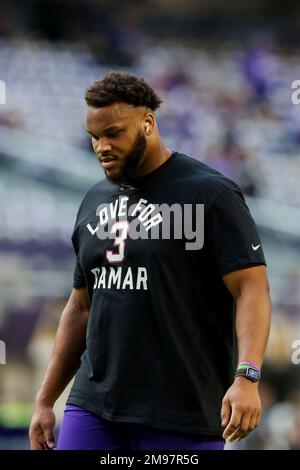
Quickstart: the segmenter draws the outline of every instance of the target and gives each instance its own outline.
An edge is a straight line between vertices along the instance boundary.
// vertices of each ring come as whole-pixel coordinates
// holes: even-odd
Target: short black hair
[[[145,82],[143,78],[128,74],[128,73],[112,72],[104,76],[102,80],[95,81],[86,91],[85,96],[85,100],[88,106],[99,108],[111,105],[117,103],[126,103],[136,107],[143,106],[148,108],[154,111],[159,108],[162,100],[149,85]]]

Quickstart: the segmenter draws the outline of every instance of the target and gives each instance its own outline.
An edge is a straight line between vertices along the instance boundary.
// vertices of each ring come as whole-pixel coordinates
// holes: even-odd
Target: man
[[[76,372],[76,377],[68,399],[57,445],[57,449],[96,449],[100,450],[133,449],[224,449],[224,438],[232,441],[242,439],[259,424],[261,409],[258,388],[258,379],[269,332],[271,307],[264,256],[255,225],[238,186],[213,169],[183,154],[169,150],[160,139],[154,113],[162,102],[151,87],[140,78],[122,73],[111,73],[93,84],[86,92],[87,111],[87,131],[91,136],[93,148],[106,175],[106,180],[97,184],[87,192],[79,209],[72,239],[77,257],[73,290],[61,317],[51,358],[42,384],[37,396],[30,431],[31,449],[51,449],[56,446],[53,434],[55,418],[52,406]]]

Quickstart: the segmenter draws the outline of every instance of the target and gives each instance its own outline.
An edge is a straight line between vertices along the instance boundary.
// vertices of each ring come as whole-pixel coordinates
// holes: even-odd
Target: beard
[[[123,159],[123,164],[120,168],[115,174],[112,171],[109,175],[106,171],[105,173],[108,180],[115,184],[129,183],[128,182],[136,177],[137,170],[140,163],[145,152],[147,144],[145,136],[143,135],[141,131],[138,131],[134,142],[131,149]]]

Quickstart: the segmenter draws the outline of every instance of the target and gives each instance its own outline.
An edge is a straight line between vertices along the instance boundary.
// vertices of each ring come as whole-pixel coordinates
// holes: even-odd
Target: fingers
[[[30,440],[31,450],[52,450],[56,447],[55,440],[52,430],[46,429],[43,430],[40,426],[35,425],[31,427],[29,434]]]
[[[257,413],[256,420],[255,428],[258,427],[261,419],[261,411],[260,411]]]
[[[31,440],[31,450],[44,450],[44,447],[40,442],[35,440]]]
[[[231,442],[237,438],[240,432],[240,428],[239,425],[234,422],[230,423],[229,424],[226,428],[223,434],[223,438],[227,440],[229,440],[229,442]]]
[[[43,446],[42,433],[40,427],[35,425],[36,424],[31,423],[29,431],[30,446],[31,450],[43,450]]]
[[[228,438],[229,442],[232,442],[236,440],[240,440],[244,438],[251,431],[249,430],[250,418],[251,418],[249,414],[245,413],[241,418],[240,424],[235,430]]]
[[[231,409],[230,407],[229,400],[225,399],[222,403],[221,414],[222,425],[223,427],[227,426],[228,422],[229,422]]]
[[[30,437],[30,440],[31,450],[45,450],[45,441],[43,435],[40,433],[32,433]]]
[[[223,439],[227,439],[232,436],[232,435],[239,427],[241,420],[241,412],[237,408],[233,406],[231,415],[230,420],[225,429],[223,433]]]
[[[55,439],[52,431],[48,430],[45,430],[44,434],[45,436],[45,443],[48,448],[49,449],[51,450],[55,448],[56,446]]]
[[[249,432],[253,431],[257,426],[258,425],[257,421],[257,417],[258,417],[257,413],[255,414],[250,418],[249,425]]]
[[[252,431],[258,426],[260,419],[260,413],[250,414],[246,412],[240,417],[240,422],[238,425],[238,418],[232,418],[229,424],[223,433],[223,437],[230,442],[239,441],[243,439]]]
[[[259,424],[260,420],[260,413],[254,413],[251,417],[250,415],[248,427],[245,426],[245,427],[242,431],[240,436],[239,436],[237,440],[239,441],[243,439],[251,432],[256,429]]]
[[[31,450],[51,450],[55,449],[55,442],[51,442],[50,440],[49,444],[43,437],[43,436],[38,437],[40,438],[31,438],[30,442],[31,446]]]

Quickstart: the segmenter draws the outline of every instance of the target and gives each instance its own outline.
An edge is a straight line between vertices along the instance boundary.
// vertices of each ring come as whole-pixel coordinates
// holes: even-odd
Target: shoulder
[[[78,210],[79,214],[83,208],[84,209],[87,205],[103,196],[105,196],[113,190],[113,185],[104,178],[105,179],[101,180],[94,184],[91,188],[87,190],[82,199]]]
[[[228,192],[237,193],[242,197],[243,197],[241,189],[236,183],[208,165],[196,159],[181,153],[178,153],[177,158],[177,170],[181,177],[188,181],[190,185],[195,186],[200,199],[210,205],[220,194],[227,190]]]
[[[73,229],[72,239],[74,246],[77,242],[77,238],[79,234],[79,229],[81,225],[85,225],[92,217],[94,213],[95,215],[97,205],[101,204],[101,197],[106,198],[107,194],[111,193],[114,189],[112,184],[105,179],[103,179],[94,184],[91,188],[87,190],[82,199],[78,209],[76,218]]]
[[[105,179],[98,182],[91,187],[84,195],[78,208],[73,232],[75,232],[82,223],[84,223],[92,217],[96,212],[97,206],[107,199],[107,195],[111,194],[115,190],[112,184]]]

